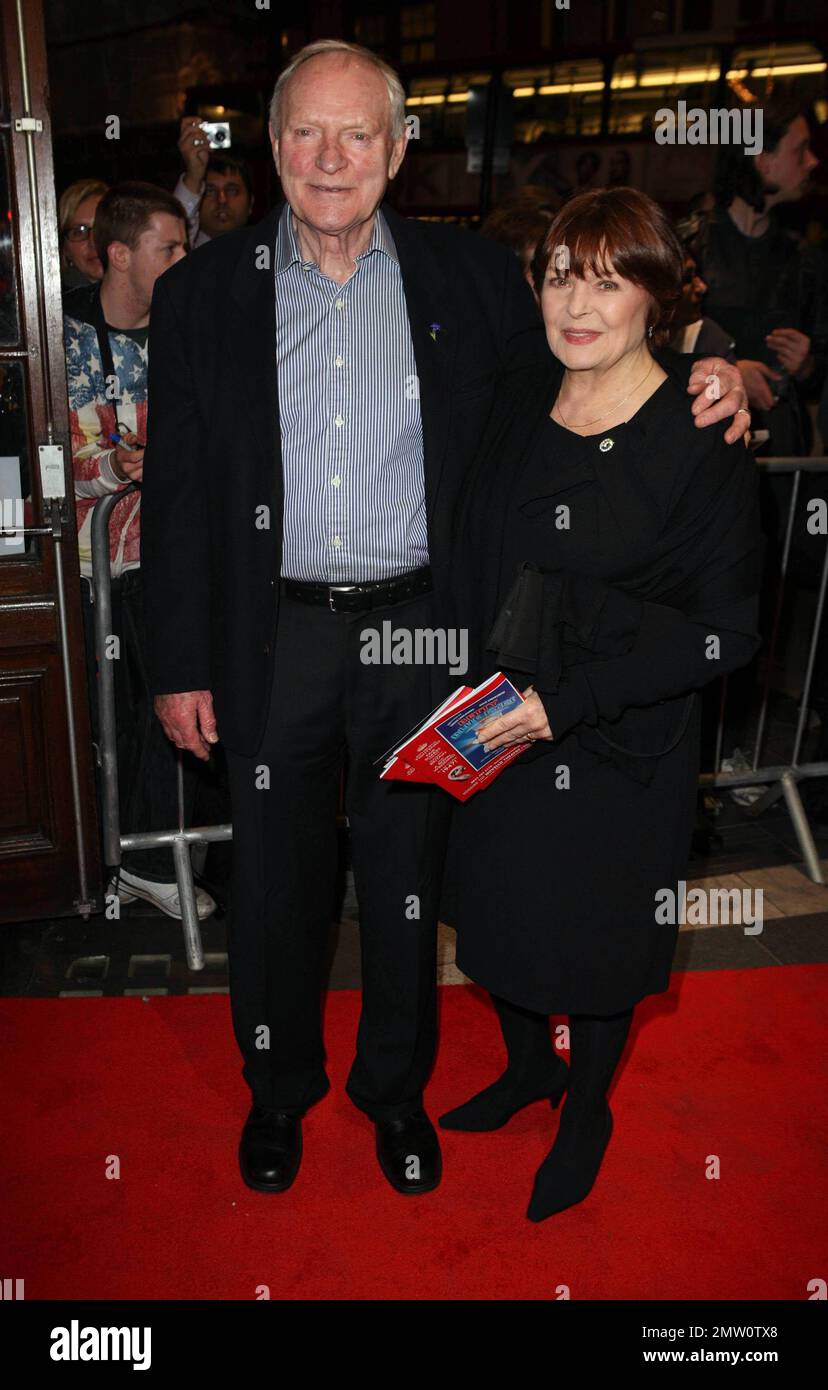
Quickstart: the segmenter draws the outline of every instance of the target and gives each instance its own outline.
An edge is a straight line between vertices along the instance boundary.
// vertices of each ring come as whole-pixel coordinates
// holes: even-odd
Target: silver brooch
[[[600,452],[607,452],[614,446],[614,440],[610,437],[606,437],[600,442],[599,446]]]

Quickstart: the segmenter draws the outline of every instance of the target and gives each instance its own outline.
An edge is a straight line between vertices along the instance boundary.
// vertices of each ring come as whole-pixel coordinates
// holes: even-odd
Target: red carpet
[[[357,1021],[358,995],[350,991],[330,995],[325,1019],[332,1090],[305,1120],[305,1157],[290,1193],[263,1197],[246,1189],[237,1171],[236,1146],[248,1106],[225,997],[1,1001],[4,1074],[0,1276],[24,1277],[26,1299],[254,1299],[264,1283],[273,1299],[556,1299],[565,1285],[573,1299],[807,1299],[806,1282],[825,1273],[825,1026],[828,967],[790,967],[674,975],[671,993],[643,1001],[612,1097],[615,1129],[597,1184],[585,1203],[534,1227],[523,1216],[534,1173],[559,1123],[546,1105],[535,1105],[493,1135],[443,1134],[445,1176],[439,1190],[407,1199],[388,1188],[375,1163],[372,1127],[342,1095]],[[497,1024],[483,994],[467,987],[442,988],[442,1045],[426,1101],[433,1118],[492,1079],[501,1066]],[[709,1154],[721,1161],[718,1181],[704,1176]],[[104,1176],[111,1154],[120,1158],[120,1180]]]

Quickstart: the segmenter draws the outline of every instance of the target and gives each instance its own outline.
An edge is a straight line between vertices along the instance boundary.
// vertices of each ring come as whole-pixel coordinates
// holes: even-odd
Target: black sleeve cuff
[[[553,739],[557,739],[583,720],[588,705],[581,680],[574,674],[569,677],[565,677],[560,681],[557,691],[545,691],[535,688],[546,713]]]

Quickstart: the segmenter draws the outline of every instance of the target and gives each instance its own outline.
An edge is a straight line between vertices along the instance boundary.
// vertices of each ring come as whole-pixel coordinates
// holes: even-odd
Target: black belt
[[[329,584],[282,578],[280,582],[280,590],[286,596],[300,601],[329,607],[330,611],[350,613],[368,611],[376,607],[405,601],[432,590],[431,570],[428,566],[384,581],[370,581],[359,584]]]

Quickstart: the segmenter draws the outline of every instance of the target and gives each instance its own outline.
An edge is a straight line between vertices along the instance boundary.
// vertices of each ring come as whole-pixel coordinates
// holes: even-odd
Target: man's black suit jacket
[[[257,751],[267,718],[278,612],[283,496],[276,362],[274,255],[280,204],[255,226],[214,239],[170,269],[156,282],[150,315],[147,438],[142,485],[141,554],[148,630],[150,686],[153,694],[205,689],[213,691],[219,736],[230,750],[249,757]],[[511,376],[550,357],[536,305],[511,250],[452,227],[406,219],[382,204],[400,260],[419,380],[430,559],[435,585],[436,624],[450,625],[451,522],[459,487],[480,446],[494,400]],[[459,682],[441,673],[449,688]]]

